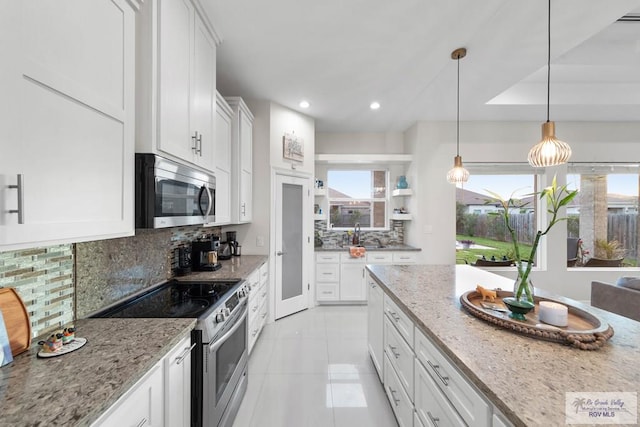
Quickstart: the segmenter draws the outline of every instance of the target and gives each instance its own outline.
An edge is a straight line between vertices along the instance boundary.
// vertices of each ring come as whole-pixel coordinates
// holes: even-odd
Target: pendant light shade
[[[555,137],[555,123],[549,120],[550,90],[550,61],[551,39],[551,33],[550,29],[551,23],[551,0],[548,0],[548,44],[547,67],[547,120],[542,126],[542,140],[529,150],[528,159],[529,164],[534,167],[542,167],[559,165],[567,162],[572,153],[570,145],[560,140]]]
[[[459,151],[459,130],[460,120],[459,116],[460,80],[460,59],[466,56],[466,48],[458,48],[451,53],[451,58],[457,61],[457,113],[456,128],[457,132],[456,139],[456,155],[454,158],[454,166],[447,174],[447,180],[449,183],[456,184],[467,182],[469,177],[469,172],[463,167],[462,160]]]

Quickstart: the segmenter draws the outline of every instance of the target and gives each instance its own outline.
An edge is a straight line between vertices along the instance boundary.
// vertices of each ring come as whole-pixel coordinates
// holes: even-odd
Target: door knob
[[[281,256],[285,254],[286,254],[286,252],[280,251],[276,252],[277,257],[278,256]]]

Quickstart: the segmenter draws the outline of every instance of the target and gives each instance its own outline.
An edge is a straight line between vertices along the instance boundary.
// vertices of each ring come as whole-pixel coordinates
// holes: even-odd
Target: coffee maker
[[[236,231],[228,231],[227,233],[226,231],[227,243],[228,245],[232,256],[239,256],[241,255],[240,250],[241,247],[236,239],[237,239],[236,235],[237,237]]]
[[[215,271],[223,266],[218,261],[218,252],[220,245],[219,237],[215,236],[209,236],[204,238],[199,239],[192,242],[191,254],[192,268],[195,271]]]

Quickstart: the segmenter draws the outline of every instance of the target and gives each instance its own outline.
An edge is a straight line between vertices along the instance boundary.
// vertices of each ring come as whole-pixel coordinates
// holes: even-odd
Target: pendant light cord
[[[458,55],[457,58],[457,156],[459,156],[459,137],[460,109],[460,55]]]
[[[547,122],[549,122],[550,114],[550,61],[551,39],[551,0],[548,0],[548,44],[547,67]]]

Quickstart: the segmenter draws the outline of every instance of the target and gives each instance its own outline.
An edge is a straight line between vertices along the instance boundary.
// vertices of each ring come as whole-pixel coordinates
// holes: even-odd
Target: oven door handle
[[[221,337],[217,340],[209,344],[209,353],[215,352],[232,334],[236,332],[239,327],[243,324],[242,319],[246,316],[247,310],[247,306],[245,305],[242,313],[238,316],[238,320],[234,326],[227,332]]]

